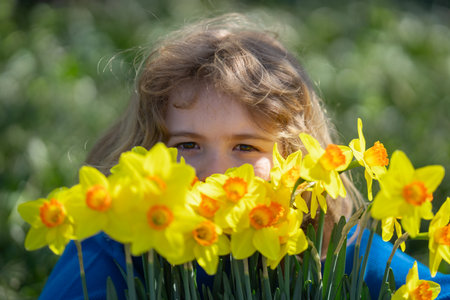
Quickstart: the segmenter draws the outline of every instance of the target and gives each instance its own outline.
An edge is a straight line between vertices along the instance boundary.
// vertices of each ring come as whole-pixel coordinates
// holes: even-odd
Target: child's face
[[[197,95],[197,99],[192,106],[179,108],[174,107],[190,100],[193,94],[191,88],[187,87],[172,94],[169,100],[169,105],[166,118],[166,123],[169,133],[167,145],[178,149],[179,157],[183,156],[187,163],[196,168],[198,178],[202,180],[214,173],[223,173],[229,168],[239,166],[247,162],[254,166],[255,174],[265,179],[269,179],[270,170],[272,166],[272,152],[274,144],[274,137],[257,126],[250,118],[247,111],[241,104],[222,94],[217,93],[213,88],[202,88]]]

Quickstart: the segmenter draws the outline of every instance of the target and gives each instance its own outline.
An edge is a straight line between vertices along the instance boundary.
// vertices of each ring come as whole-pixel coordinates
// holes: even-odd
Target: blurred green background
[[[449,6],[447,1],[366,1],[228,0],[136,0],[70,1],[0,0],[0,299],[32,299],[37,297],[57,258],[47,249],[31,252],[24,251],[23,243],[27,228],[16,212],[17,203],[46,196],[54,187],[74,185],[77,180],[77,171],[95,141],[122,112],[132,91],[136,67],[142,55],[157,38],[187,22],[203,17],[234,11],[248,13],[261,19],[265,26],[278,32],[282,41],[297,54],[311,76],[326,103],[342,142],[347,143],[356,136],[356,119],[362,117],[367,142],[383,141],[390,154],[396,149],[404,150],[416,167],[432,164],[440,164],[450,171],[450,51]],[[407,252],[427,264],[427,242],[413,242],[408,243]],[[450,193],[448,173],[435,196],[435,210]],[[360,174],[356,174],[356,182],[365,191]],[[446,264],[440,270],[450,273]]]

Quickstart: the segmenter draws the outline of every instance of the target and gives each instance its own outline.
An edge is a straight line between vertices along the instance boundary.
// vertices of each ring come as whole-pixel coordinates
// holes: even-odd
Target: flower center
[[[223,187],[228,199],[232,202],[236,203],[237,202],[247,193],[247,183],[244,179],[237,177],[231,177],[227,179],[228,180],[224,183]]]
[[[214,224],[210,221],[204,221],[192,231],[193,236],[197,243],[203,246],[209,246],[215,243],[218,239],[218,235],[215,229],[215,228]]]
[[[172,222],[174,217],[172,212],[167,206],[163,205],[154,205],[148,210],[147,215],[147,221],[150,226],[151,227],[156,230],[162,230],[169,226],[171,222]]]
[[[412,293],[412,298],[415,300],[431,300],[432,298],[432,292],[428,283],[426,282],[422,282]]]
[[[164,191],[166,188],[166,183],[159,177],[155,175],[149,175],[148,174],[147,179],[157,185],[158,188],[162,191]]]
[[[373,146],[364,152],[364,159],[366,163],[370,166],[387,166],[389,163],[387,152],[383,144],[378,141],[376,143],[375,141],[374,146]]]
[[[41,205],[39,209],[40,215],[41,220],[44,225],[50,228],[60,225],[64,222],[66,215],[64,204],[53,198],[49,201],[45,202]]]
[[[88,207],[94,210],[101,211],[107,211],[110,206],[112,201],[110,195],[105,187],[101,185],[95,185],[93,186],[87,190],[86,195],[86,203]]]
[[[273,223],[275,218],[274,217],[274,213],[271,207],[261,204],[259,204],[250,211],[249,215],[250,223],[255,229],[259,229],[271,226]]]
[[[323,168],[329,171],[333,170],[345,164],[346,158],[345,160],[345,156],[342,151],[338,146],[334,144],[331,144],[327,146],[327,147],[324,154],[320,157],[319,161]]]
[[[285,210],[283,206],[280,204],[276,202],[271,202],[269,206],[269,207],[272,212],[273,217],[272,224],[276,224],[279,220],[283,218],[285,214]]]
[[[300,176],[300,166],[295,166],[293,167],[283,175],[282,180],[284,186],[289,187],[293,187]]]
[[[437,243],[443,245],[450,246],[450,223],[445,226],[441,228],[438,229],[435,234],[435,239]]]
[[[433,197],[431,193],[428,193],[427,189],[423,182],[419,181],[416,181],[404,186],[402,195],[405,200],[409,203],[416,206],[419,206],[428,201],[432,201]]]
[[[220,205],[218,201],[214,199],[203,194],[201,194],[201,203],[199,204],[198,211],[201,216],[208,218],[212,218],[220,207]]]

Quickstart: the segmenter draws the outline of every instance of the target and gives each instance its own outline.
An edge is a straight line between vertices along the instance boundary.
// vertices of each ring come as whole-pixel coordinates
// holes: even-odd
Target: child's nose
[[[220,173],[224,173],[228,169],[236,166],[232,158],[225,154],[213,153],[203,158],[201,170],[197,170],[199,179],[203,181],[209,176],[213,174]]]

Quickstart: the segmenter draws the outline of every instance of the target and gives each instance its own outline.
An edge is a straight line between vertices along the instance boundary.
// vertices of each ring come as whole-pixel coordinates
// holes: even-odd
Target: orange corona
[[[65,208],[63,204],[54,198],[49,201],[47,201],[42,204],[39,209],[40,215],[41,220],[44,225],[50,228],[55,227],[60,225],[64,222],[66,215]]]
[[[287,186],[288,187],[293,187],[300,176],[300,166],[295,166],[293,167],[283,175],[282,179],[283,185]]]
[[[450,246],[450,224],[447,224],[447,225],[443,227],[438,229],[435,234],[435,239],[437,243],[443,245]]]
[[[201,194],[201,199],[202,199],[198,207],[198,213],[204,217],[208,218],[212,218],[220,207],[220,205],[218,201],[214,199],[203,194]]]
[[[147,221],[150,227],[151,227],[156,230],[162,230],[166,228],[170,225],[173,220],[174,217],[172,212],[167,206],[163,205],[154,205],[148,210],[147,215]]]
[[[346,160],[345,156],[342,151],[338,146],[334,144],[331,144],[327,146],[327,147],[324,154],[320,157],[319,162],[322,166],[325,169],[329,171],[334,170],[339,167],[345,164]]]
[[[275,224],[279,222],[281,218],[282,219],[283,219],[285,215],[285,211],[284,207],[280,204],[276,202],[271,202],[269,208],[271,209],[273,216],[272,224]]]
[[[427,189],[424,183],[420,181],[415,181],[403,187],[402,195],[405,200],[409,203],[416,206],[420,206],[424,203],[428,201],[432,201],[433,197],[431,193],[428,193]]]
[[[226,180],[226,181],[223,186],[223,188],[227,196],[227,197],[230,201],[235,203],[239,201],[247,192],[247,183],[244,179],[237,177],[231,177]]]
[[[161,191],[164,191],[166,188],[166,183],[159,177],[155,175],[148,175],[147,178],[150,181],[156,184]]]
[[[389,163],[387,152],[383,144],[378,141],[376,143],[375,141],[374,146],[373,146],[364,152],[364,159],[366,163],[370,166],[387,166]]]
[[[428,283],[426,282],[422,282],[412,293],[412,299],[417,300],[431,300],[432,298],[432,292]]]
[[[104,186],[100,185],[95,185],[93,186],[87,190],[86,195],[86,205],[90,208],[94,210],[100,211],[104,211],[108,210],[112,202],[111,197],[108,191]]]
[[[218,235],[215,229],[215,225],[210,221],[204,221],[195,228],[192,232],[194,238],[197,243],[203,246],[209,246],[217,242],[218,238]]]
[[[261,204],[259,204],[250,211],[249,215],[250,223],[255,229],[259,229],[271,226],[273,224],[274,218],[274,214],[271,208],[265,205]]]

